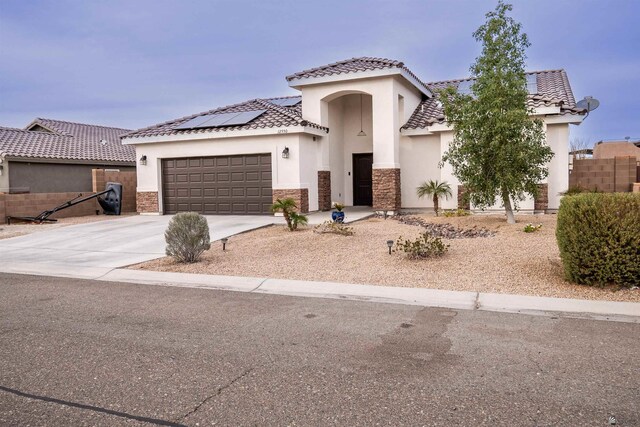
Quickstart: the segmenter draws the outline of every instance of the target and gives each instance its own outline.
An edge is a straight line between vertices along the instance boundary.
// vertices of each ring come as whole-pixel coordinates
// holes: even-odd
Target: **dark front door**
[[[365,153],[363,154],[353,154],[353,170],[354,206],[372,206],[372,175],[373,153]]]

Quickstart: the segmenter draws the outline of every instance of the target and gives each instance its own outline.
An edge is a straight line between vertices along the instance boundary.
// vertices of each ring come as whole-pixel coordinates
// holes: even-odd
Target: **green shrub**
[[[532,233],[537,231],[541,229],[542,225],[542,224],[535,225],[530,223],[526,224],[523,230],[524,232],[528,233]]]
[[[572,196],[577,194],[590,193],[599,193],[598,189],[594,187],[591,191],[590,189],[577,185],[579,186],[574,186],[570,187],[567,191],[559,194],[561,195]]]
[[[314,233],[322,234],[329,233],[341,235],[346,236],[351,236],[355,234],[353,228],[341,223],[330,221],[328,220],[314,227]]]
[[[444,210],[443,212],[443,216],[446,217],[459,217],[468,216],[472,213],[468,210],[457,208],[459,209]]]
[[[400,236],[396,242],[396,249],[393,251],[403,251],[410,259],[422,259],[432,257],[438,257],[443,255],[447,252],[449,245],[444,244],[440,238],[431,236],[428,232],[424,232],[415,240],[404,239]]]
[[[640,285],[640,193],[584,193],[562,198],[558,215],[556,235],[566,279],[580,284],[602,286],[613,284],[624,286]]]
[[[210,237],[208,224],[206,218],[199,214],[194,212],[178,213],[170,220],[167,230],[165,231],[166,249],[166,254],[174,258],[179,262],[190,263],[196,262],[204,251],[210,249]]]

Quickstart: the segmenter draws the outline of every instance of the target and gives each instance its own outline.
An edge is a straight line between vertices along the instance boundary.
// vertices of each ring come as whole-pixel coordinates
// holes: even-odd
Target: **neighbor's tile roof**
[[[427,87],[417,76],[400,61],[383,58],[367,57],[358,57],[329,64],[301,71],[287,76],[286,80],[290,82],[297,79],[320,77],[352,73],[385,69],[396,68],[403,70],[423,85]]]
[[[573,94],[565,70],[553,70],[537,71],[526,73],[536,75],[537,79],[538,94],[529,95],[527,103],[527,106],[531,108],[547,106],[560,106],[561,110],[561,114],[582,114],[585,112],[577,108]],[[413,129],[424,128],[436,123],[445,123],[445,118],[442,108],[436,96],[422,101],[418,107],[404,126],[403,129]],[[452,86],[458,87],[461,82],[471,80],[471,78],[466,79],[452,80],[428,83],[427,86],[435,93],[439,90]]]
[[[47,119],[37,118],[27,128],[38,125],[51,131],[35,131],[4,127],[0,127],[0,155],[11,157],[89,161],[122,162],[135,163],[135,148],[121,144],[120,135],[131,131],[126,129],[114,128]]]
[[[271,102],[279,99],[300,98],[299,96],[284,97],[263,99],[255,99],[240,103],[219,108],[172,120],[149,127],[137,130],[123,136],[125,138],[171,135],[194,134],[209,132],[219,132],[297,126],[307,126],[328,131],[328,129],[319,125],[302,119],[302,112],[300,104],[290,107],[282,107]],[[191,129],[175,129],[182,124],[200,116],[221,113],[246,112],[245,111],[266,110],[263,114],[244,125]]]

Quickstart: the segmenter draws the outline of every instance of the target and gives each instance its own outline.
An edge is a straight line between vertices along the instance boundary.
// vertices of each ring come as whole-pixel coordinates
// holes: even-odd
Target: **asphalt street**
[[[606,426],[611,415],[619,426],[640,426],[640,324],[346,301],[16,275],[0,274],[0,425],[20,426],[25,425],[281,425],[542,426]]]

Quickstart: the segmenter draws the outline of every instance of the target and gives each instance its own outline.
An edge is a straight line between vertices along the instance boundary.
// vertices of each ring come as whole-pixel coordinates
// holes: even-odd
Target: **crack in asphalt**
[[[185,425],[175,422],[134,415],[101,407],[69,401],[59,399],[46,396],[42,396],[24,392],[0,385],[0,390],[18,396],[30,399],[42,401],[49,403],[54,403],[59,405],[97,412],[146,423],[157,425],[175,427],[186,427]]]
[[[222,392],[230,387],[253,371],[256,368],[249,368],[226,384],[218,388],[216,392],[206,397],[199,403],[190,411],[186,414],[181,417],[177,418],[175,422],[179,422],[183,421],[187,418],[195,413],[206,403],[213,398],[220,395]]]

